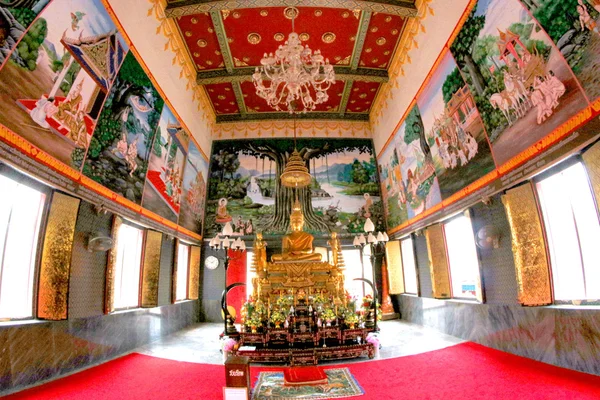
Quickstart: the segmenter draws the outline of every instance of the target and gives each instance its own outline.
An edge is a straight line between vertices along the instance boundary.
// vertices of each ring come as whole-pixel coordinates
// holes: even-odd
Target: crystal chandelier
[[[269,105],[276,110],[289,112],[290,114],[301,113],[314,110],[317,104],[321,104],[327,101],[329,97],[327,91],[335,81],[335,74],[332,65],[321,54],[320,50],[312,51],[307,45],[303,47],[298,35],[294,30],[294,19],[298,12],[297,8],[289,7],[284,11],[285,15],[291,15],[292,23],[292,31],[284,45],[280,45],[275,53],[265,54],[261,61],[261,67],[257,67],[252,77],[256,89],[257,95],[266,100]],[[270,81],[270,85],[266,86],[264,81]],[[299,107],[299,99],[304,107]]]

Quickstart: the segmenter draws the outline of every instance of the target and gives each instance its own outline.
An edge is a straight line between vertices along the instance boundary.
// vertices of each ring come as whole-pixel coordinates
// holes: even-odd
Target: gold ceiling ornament
[[[274,40],[278,42],[280,42],[284,40],[285,38],[285,36],[281,33],[276,33],[274,36]]]
[[[186,37],[190,37],[192,36],[192,32],[190,31],[186,31],[185,34]]]
[[[385,22],[389,22],[387,23],[391,22],[392,18],[391,16],[388,16],[385,18]]]
[[[385,37],[380,37],[376,40],[376,44],[380,46],[384,46],[382,45],[386,44],[386,40]]]
[[[312,51],[307,45],[303,46],[301,41],[309,40],[309,36],[306,32],[299,35],[295,32],[294,22],[299,10],[293,7],[289,7],[284,10],[284,16],[292,15],[292,31],[283,45],[279,45],[275,53],[265,53],[260,61],[261,65],[256,67],[252,79],[257,95],[266,101],[269,106],[278,111],[286,111],[291,114],[302,113],[315,110],[317,105],[327,102],[329,98],[327,92],[335,81],[335,72],[328,59],[321,54],[320,50]]]
[[[228,43],[231,43],[235,40],[231,37],[228,37],[227,39]]]
[[[392,35],[396,35],[400,32],[396,29],[393,29],[391,32]]]
[[[213,62],[209,60],[207,60],[206,59],[205,64],[210,66],[211,64],[212,66]]]
[[[247,62],[243,61],[244,60],[240,60],[236,57],[233,57],[234,61],[234,65],[237,67],[241,67],[248,66]]]
[[[375,64],[379,61],[378,58],[375,58],[370,61],[374,64]]]
[[[348,14],[350,13],[346,11],[342,13],[342,17],[344,18],[348,18],[350,14]]]
[[[196,42],[198,46],[202,48],[207,47],[207,41],[203,39],[200,39]]]
[[[369,53],[373,50],[370,48],[369,48],[365,49],[366,54],[367,53]]]
[[[353,9],[352,11],[355,18],[357,19],[361,18],[360,17],[361,10],[359,9]]]
[[[304,161],[297,150],[296,143],[296,122],[294,118],[294,149],[286,164],[283,172],[280,177],[281,184],[286,187],[293,188],[302,188],[311,184],[312,178]]]
[[[191,17],[191,22],[192,24],[196,24],[198,23],[198,19],[194,17],[192,19]]]
[[[299,36],[300,41],[308,41],[310,39],[310,35],[308,33],[304,32],[305,33],[301,33]]]
[[[298,17],[299,13],[299,11],[297,8],[293,7],[287,7],[284,11],[284,16],[288,19],[292,20]]]
[[[216,97],[220,100],[225,100],[226,98],[227,97],[223,95],[219,95]]]
[[[350,41],[355,41],[356,39],[356,37],[354,36],[350,36],[349,40],[350,38]]]
[[[322,15],[322,10],[318,9],[314,11],[314,15],[317,17],[323,16]]]
[[[208,27],[207,30],[209,33],[213,33],[214,31],[215,30],[211,27]]]
[[[363,99],[367,97],[367,94],[365,93],[361,93],[359,96],[359,98]]]
[[[235,19],[239,19],[241,16],[242,15],[238,12],[236,10],[233,14],[233,16]]]
[[[268,10],[264,9],[260,11],[260,15],[264,17],[268,16]]]
[[[391,52],[388,50],[383,53],[385,56],[390,55]]]
[[[197,52],[194,52],[193,55],[194,57],[198,57],[201,55]]]
[[[221,55],[221,52],[219,50],[215,50],[215,55]]]
[[[261,39],[262,39],[260,35],[261,34],[256,33],[252,32],[254,33],[250,33],[247,37],[247,39],[249,43],[255,45],[259,43],[260,43]]]
[[[377,32],[378,31],[378,27],[375,26],[373,27],[369,30],[373,33]]]
[[[229,16],[231,12],[231,11],[227,9],[225,9],[221,10],[221,11],[223,18],[223,20],[226,20]]]
[[[351,55],[348,55],[348,56],[342,59],[335,64],[342,65],[349,65],[350,63]]]
[[[336,37],[336,35],[332,32],[327,32],[322,35],[322,41],[327,44],[332,43],[335,41]]]

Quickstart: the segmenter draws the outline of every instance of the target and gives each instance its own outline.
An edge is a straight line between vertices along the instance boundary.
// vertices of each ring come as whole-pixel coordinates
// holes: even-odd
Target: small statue
[[[304,222],[304,218],[299,201],[296,198],[290,218],[291,233],[283,237],[282,244],[282,253],[273,255],[271,259],[273,262],[280,261],[321,261],[321,254],[313,252],[313,236],[308,233],[303,231]]]
[[[340,246],[339,240],[337,237],[337,233],[332,231],[331,235],[331,239],[327,242],[331,249],[333,265],[338,266],[339,260],[339,254],[341,249]]]
[[[253,248],[254,254],[254,261],[255,267],[257,272],[263,271],[266,267],[267,258],[266,255],[266,243],[263,239],[262,233],[257,232],[256,237]]]
[[[227,199],[222,197],[219,201],[219,205],[217,209],[216,222],[220,223],[224,223],[232,221],[232,217],[227,213]]]

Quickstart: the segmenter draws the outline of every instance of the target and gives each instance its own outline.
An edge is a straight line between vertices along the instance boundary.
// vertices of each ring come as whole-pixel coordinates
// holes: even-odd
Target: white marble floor
[[[212,364],[223,364],[223,359],[220,349],[219,335],[223,329],[223,325],[219,323],[200,323],[137,349],[136,352],[163,358],[181,361]],[[405,356],[440,349],[460,343],[464,341],[455,337],[443,334],[432,329],[399,320],[381,321],[379,337],[381,346],[378,356],[374,359],[384,359]],[[368,358],[358,358],[353,360],[340,360],[344,363],[368,361]],[[329,362],[326,364],[334,364],[337,362]]]

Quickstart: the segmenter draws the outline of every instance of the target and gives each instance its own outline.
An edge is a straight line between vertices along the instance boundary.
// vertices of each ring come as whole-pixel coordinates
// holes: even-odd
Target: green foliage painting
[[[314,233],[327,233],[331,231],[347,233],[360,231],[365,220],[370,217],[379,228],[383,230],[383,215],[379,195],[377,169],[370,140],[354,139],[298,139],[298,150],[313,178],[308,188],[299,189],[296,193],[280,184],[279,178],[293,149],[293,142],[284,139],[219,141],[214,143],[211,158],[208,191],[207,214],[204,234],[208,237],[218,232],[227,221],[231,221],[238,233],[249,234],[257,230],[269,233],[282,233],[287,231],[292,203],[296,195],[302,204],[305,217],[305,229]]]

